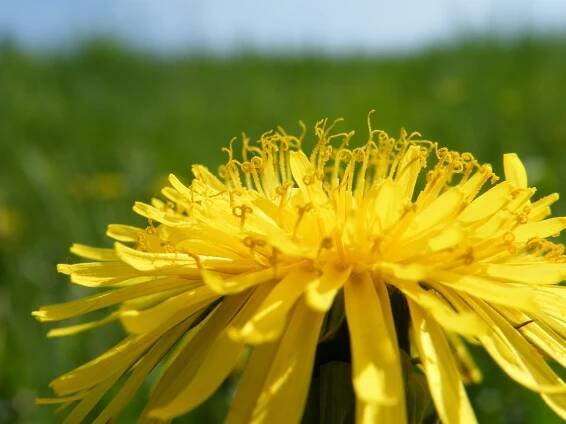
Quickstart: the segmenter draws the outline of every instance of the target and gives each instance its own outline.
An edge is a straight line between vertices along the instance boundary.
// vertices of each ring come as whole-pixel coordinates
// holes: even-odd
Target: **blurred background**
[[[55,273],[56,263],[76,260],[67,253],[72,242],[111,246],[104,234],[107,223],[143,224],[131,211],[132,202],[155,196],[169,171],[188,177],[190,163],[200,162],[215,168],[225,159],[219,149],[243,131],[253,137],[278,125],[297,132],[300,118],[311,128],[317,118],[346,118],[341,128],[357,129],[359,143],[365,141],[367,112],[375,108],[375,125],[397,135],[402,126],[456,150],[473,152],[480,161],[491,162],[500,174],[503,152],[515,151],[525,160],[532,184],[537,185],[541,194],[566,191],[566,2],[562,0],[402,0],[395,2],[360,0],[346,3],[335,0],[269,2],[213,0],[83,0],[3,0],[0,4],[0,423],[57,423],[50,407],[35,408],[33,398],[50,395],[47,385],[52,378],[105,350],[121,337],[120,328],[109,328],[66,339],[45,339],[48,326],[37,324],[29,314],[40,305],[78,297],[87,293]],[[481,423],[559,423],[542,401],[505,377],[486,355],[473,351],[484,370],[484,384],[468,390]],[[195,412],[175,422],[217,423],[224,414],[227,398],[225,389]],[[142,393],[119,421],[133,422],[146,396]],[[554,213],[566,215],[566,203],[561,200]]]

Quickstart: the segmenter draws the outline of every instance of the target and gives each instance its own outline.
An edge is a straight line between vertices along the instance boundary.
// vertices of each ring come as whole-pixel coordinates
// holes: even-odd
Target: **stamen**
[[[519,213],[515,214],[516,216],[517,223],[521,225],[526,224],[528,221],[528,214],[524,213]]]
[[[254,256],[252,255],[255,253],[259,253],[256,248],[260,248],[265,246],[266,245],[266,241],[256,237],[250,236],[246,236],[243,240],[243,244],[250,249],[250,255]]]
[[[190,251],[186,249],[183,249],[184,253],[185,253],[194,259],[196,264],[199,269],[202,269],[202,265],[201,260],[199,255],[195,254]]]
[[[146,232],[139,232],[137,236],[136,245],[136,249],[142,251],[147,251],[148,245]]]
[[[176,250],[174,246],[169,242],[164,242],[162,243],[161,244],[162,249],[163,248],[166,253],[176,253]]]
[[[252,166],[250,162],[246,161],[241,164],[242,171],[243,171],[245,176],[246,186],[248,189],[252,189],[252,183],[251,178]]]
[[[556,243],[552,243],[552,247],[550,251],[547,255],[548,258],[552,258],[557,259],[563,257],[566,247],[562,244]]]
[[[251,167],[251,172],[255,186],[256,186],[256,190],[260,192],[264,192],[265,195],[267,195],[264,190],[259,177],[258,172],[259,171],[260,173],[263,169],[263,159],[260,157],[256,156],[252,158],[251,163],[252,169]]]
[[[464,170],[464,164],[459,158],[455,160],[454,160],[452,164],[452,168],[455,173],[462,173]]]
[[[169,200],[164,204],[163,210],[164,209],[165,212],[173,211],[178,211],[178,209],[179,205]]]
[[[308,186],[314,184],[315,180],[316,180],[315,175],[311,174],[312,175],[305,175],[303,178],[303,183]]]
[[[543,257],[554,262],[561,263],[566,262],[566,258],[564,255],[566,248],[563,244],[559,243],[555,243],[544,239],[536,238],[531,238],[526,244],[526,253],[538,257]]]
[[[245,133],[242,133],[241,138],[242,136],[242,158],[244,162],[247,161],[248,161],[249,141],[250,141],[249,137],[247,137]]]
[[[331,190],[337,189],[340,184],[341,174],[340,176],[341,166],[341,162],[344,160],[348,160],[348,158],[351,154],[351,151],[346,147],[349,143],[350,140],[353,135],[353,131],[345,135],[340,146],[335,152],[334,162],[334,166],[332,170],[331,185]]]
[[[282,139],[280,143],[279,150],[279,167],[280,177],[281,181],[286,181],[287,179],[286,165],[288,161],[288,157],[289,145],[288,141],[286,139]]]
[[[240,205],[242,206],[237,206],[232,208],[232,212],[234,216],[240,219],[240,228],[243,229],[245,224],[245,220],[247,215],[253,212],[252,208],[246,205]]]
[[[276,192],[280,197],[279,206],[279,210],[283,210],[286,204],[289,190],[293,185],[293,183],[289,181],[287,181],[276,187]]]
[[[368,145],[366,145],[365,148],[354,149],[353,156],[357,161],[362,163],[361,169],[359,170],[356,183],[356,199],[359,204],[365,191],[366,176],[370,155],[368,149]]]
[[[379,131],[378,129],[377,131],[372,129],[371,120],[372,116],[375,112],[375,110],[371,109],[367,116],[367,123],[368,131],[369,141],[372,141],[373,140],[373,136],[376,132],[380,132]]]
[[[228,148],[224,147],[222,147],[222,151],[227,153],[228,155],[228,163],[232,162],[234,159],[233,154],[234,150],[233,148],[233,144],[236,140],[236,137],[235,137],[230,140]]]
[[[503,237],[503,240],[507,243],[513,243],[515,239],[515,235],[511,232],[506,232]]]

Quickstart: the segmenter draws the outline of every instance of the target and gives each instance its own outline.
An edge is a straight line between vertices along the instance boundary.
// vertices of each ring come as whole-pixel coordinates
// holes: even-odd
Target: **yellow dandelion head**
[[[566,386],[540,354],[566,364],[564,290],[560,284],[566,276],[565,246],[547,240],[566,228],[566,218],[550,218],[550,205],[559,198],[556,194],[532,201],[536,189],[529,187],[525,168],[515,153],[503,156],[505,179],[499,180],[488,164],[480,164],[471,153],[458,153],[403,131],[397,139],[373,128],[368,116],[369,137],[365,145],[350,147],[353,132],[339,132],[325,119],[314,125],[315,145],[308,153],[303,148],[306,129],[298,137],[279,129],[263,134],[256,144],[244,136],[241,142],[232,141],[224,150],[228,158],[216,176],[200,164],[193,167],[194,180],[187,186],[172,174],[162,193],[165,200],[153,199],[151,204],[136,203],[133,210],[148,219],[147,228],[111,224],[107,234],[117,241],[112,250],[73,245],[72,251],[92,262],[58,266],[75,283],[105,290],[88,298],[42,308],[33,314],[42,321],[62,320],[115,305],[120,307],[101,320],[52,330],[50,336],[69,335],[119,319],[128,333],[123,342],[97,359],[55,380],[51,385],[60,398],[40,400],[74,405],[69,419],[81,421],[108,388],[124,380],[122,388],[97,419],[101,422],[116,417],[152,368],[161,361],[166,363],[142,417],[168,419],[189,411],[210,396],[236,367],[244,370],[232,402],[227,422],[298,422],[302,414],[319,343],[332,335],[327,329],[344,321],[349,334],[353,384],[358,422],[404,422],[407,418],[401,353],[411,354],[425,372],[438,415],[444,423],[476,420],[462,385],[482,378],[463,342],[479,343],[514,380],[535,391],[562,417],[566,417]],[[393,307],[393,297],[401,299],[405,309]]]

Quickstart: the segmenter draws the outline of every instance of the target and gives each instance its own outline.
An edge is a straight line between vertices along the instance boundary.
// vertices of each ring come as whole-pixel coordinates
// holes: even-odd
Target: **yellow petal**
[[[117,319],[118,315],[115,311],[114,313],[109,314],[101,319],[94,321],[89,322],[75,325],[63,327],[53,329],[48,332],[47,337],[58,337],[78,334],[78,333],[102,326],[113,321]]]
[[[465,197],[463,192],[459,187],[455,187],[446,191],[433,201],[415,216],[409,227],[403,236],[404,240],[420,237],[437,226],[446,223],[455,213],[459,212],[463,204]]]
[[[484,300],[498,304],[510,306],[526,310],[536,310],[537,308],[534,297],[534,291],[527,287],[500,281],[475,275],[463,274],[459,274],[449,271],[434,271],[429,275],[430,280],[442,284],[446,285],[457,291],[467,293]]]
[[[110,224],[107,229],[106,234],[110,237],[116,240],[124,242],[135,242],[139,240],[140,235],[145,233],[144,230],[136,227],[118,224]]]
[[[502,182],[484,193],[471,202],[462,212],[458,217],[458,220],[464,223],[470,223],[482,220],[496,213],[511,200],[511,192],[513,189],[512,185],[508,182]]]
[[[432,252],[435,252],[446,249],[451,248],[457,245],[462,241],[464,237],[464,233],[461,227],[457,224],[452,224],[454,225],[450,225],[444,229],[438,234],[430,238],[428,242],[428,246]]]
[[[80,244],[73,244],[70,249],[70,252],[81,257],[97,261],[116,261],[119,259],[113,249],[98,248],[84,245]]]
[[[378,403],[393,406],[403,401],[393,382],[397,379],[399,357],[396,353],[395,345],[396,341],[392,338],[386,323],[392,318],[385,316],[381,303],[370,276],[365,273],[361,275],[353,275],[346,283],[344,287],[346,316],[351,339],[352,361],[352,374],[354,389],[357,397],[365,402]]]
[[[230,406],[226,420],[226,424],[249,424],[253,411],[266,379],[276,353],[279,347],[279,343],[268,343],[254,347],[238,384],[234,397],[230,403]]]
[[[395,280],[410,281],[420,281],[426,278],[427,274],[427,269],[421,265],[417,264],[398,264],[390,262],[381,262],[375,266],[375,270],[383,274],[387,278]]]
[[[62,397],[50,398],[35,398],[35,405],[47,405],[65,403],[71,403],[75,401],[80,400],[87,395],[84,393],[79,393],[74,395]]]
[[[544,197],[536,201],[531,204],[531,211],[529,215],[529,221],[539,221],[545,218],[551,214],[550,204],[551,205],[557,201],[558,201],[560,196],[557,192],[552,194]]]
[[[132,286],[111,290],[91,296],[73,301],[45,306],[41,307],[38,311],[31,312],[33,316],[40,321],[57,321],[71,318],[127,301],[128,300],[150,295],[156,293],[165,292],[182,288],[189,289],[200,283],[197,283],[183,279],[169,278],[160,278]]]
[[[108,379],[104,383],[100,384],[85,394],[79,403],[75,405],[75,406],[63,422],[63,424],[78,424],[82,423],[89,413],[96,405],[107,391],[113,386],[120,376],[115,374],[113,375],[108,375]]]
[[[180,253],[159,253],[143,252],[126,246],[120,243],[115,243],[115,250],[119,258],[136,270],[146,272],[172,270],[176,273],[196,278],[200,276],[200,272],[197,266],[196,260],[188,254]]]
[[[561,418],[566,421],[566,395],[560,394],[548,395],[550,394],[542,394],[541,396],[547,405]]]
[[[243,350],[243,344],[233,341],[228,335],[226,331],[223,331],[210,346],[200,367],[193,377],[190,381],[185,381],[185,387],[164,405],[151,411],[150,416],[161,419],[169,419],[183,414],[197,406],[214,393],[214,392],[226,378],[235,366]]]
[[[142,275],[139,271],[122,262],[94,262],[90,263],[66,264],[56,265],[59,272],[70,276],[73,283],[89,287],[95,287],[109,285]]]
[[[132,399],[136,392],[141,386],[150,372],[185,332],[190,324],[187,320],[184,324],[176,326],[158,340],[153,347],[149,350],[135,367],[125,383],[117,393],[113,395],[112,399],[92,423],[94,424],[104,424],[117,419],[120,412],[128,403]]]
[[[166,300],[167,299],[177,295],[191,290],[203,286],[202,282],[194,282],[193,286],[183,288],[161,292],[138,298],[130,299],[123,302],[120,306],[120,312],[135,310],[139,311],[148,309]]]
[[[453,309],[453,305],[447,303],[442,296],[437,295],[435,291],[427,291],[423,289],[417,284],[409,284],[400,282],[395,284],[407,297],[411,299],[421,307],[445,328],[456,333],[473,337],[485,333],[487,330],[485,323],[475,314],[471,312],[458,312]]]
[[[455,357],[461,378],[464,384],[478,384],[481,382],[482,378],[481,370],[477,366],[466,346],[460,337],[455,334],[448,334],[448,339]]]
[[[549,328],[545,328],[538,323],[534,325],[528,325],[524,327],[521,332],[534,344],[546,353],[550,357],[562,366],[566,368],[566,347],[564,343],[564,339]]]
[[[300,422],[309,389],[317,342],[323,318],[323,314],[313,311],[300,300],[293,310],[287,327],[282,336],[280,344],[254,409],[250,423],[255,424],[261,423],[268,424],[283,424]]]
[[[339,288],[341,288],[349,276],[351,271],[351,267],[346,267],[340,264],[330,262],[324,266],[321,276],[313,281],[307,286],[306,295],[307,304],[316,311],[323,312],[327,311],[330,307]]]
[[[141,335],[132,335],[127,337],[115,346],[87,363],[53,380],[50,385],[58,395],[65,395],[89,389],[107,380],[110,376],[114,375],[118,377],[134,365],[157,340],[170,329],[180,324],[188,326],[199,316],[195,315],[191,317],[186,314],[177,314],[155,331]]]
[[[194,193],[188,188],[173,174],[169,174],[168,179],[169,182],[174,189],[180,193],[185,197],[191,201],[194,197]]]
[[[481,300],[468,298],[467,301],[486,322],[493,331],[480,337],[480,341],[488,352],[499,365],[510,377],[531,390],[543,393],[551,394],[566,393],[566,385],[554,372],[521,333],[491,307]]]
[[[264,190],[268,198],[274,198],[276,195],[276,190],[280,183],[276,171],[274,167],[273,156],[268,156],[264,158],[263,168],[261,175],[261,182]]]
[[[375,424],[380,422],[377,418],[378,414],[378,410],[381,405],[376,403],[366,402],[358,397],[356,397],[356,406],[355,412],[356,424]]]
[[[492,175],[492,170],[490,165],[484,165],[478,170],[469,178],[463,182],[461,182],[457,185],[457,189],[461,191],[464,197],[465,202],[469,202],[476,197],[479,192],[483,186]]]
[[[419,356],[423,365],[432,398],[441,421],[447,423],[473,423],[477,422],[473,411],[461,380],[455,360],[445,335],[439,325],[433,320],[427,317],[423,310],[413,302],[409,301],[410,312],[413,324],[414,338]]]
[[[247,289],[256,285],[278,279],[285,275],[297,265],[291,265],[274,268],[265,268],[235,275],[224,275],[204,268],[201,272],[203,280],[214,292],[221,294],[232,294],[239,293]]]
[[[563,322],[566,322],[566,309],[564,305],[566,305],[566,286],[540,286],[535,289],[534,293],[534,298],[537,308],[533,313],[547,315],[555,318]]]
[[[305,182],[305,179],[309,177],[312,178],[314,173],[313,167],[306,155],[301,151],[294,151],[290,153],[290,166],[293,177],[295,181],[307,199],[310,199],[309,191]]]
[[[191,201],[185,196],[178,191],[171,187],[165,187],[161,189],[161,193],[164,198],[172,202],[176,205],[176,210],[191,210]]]
[[[327,196],[322,188],[322,184],[319,178],[315,174],[315,170],[306,155],[301,151],[292,151],[290,154],[290,167],[294,179],[304,196],[307,202],[311,202],[315,205],[324,204],[327,199]]]
[[[511,308],[499,307],[496,309],[505,316],[508,321],[512,322],[514,327],[532,343],[553,359],[563,367],[566,367],[566,345],[563,337],[558,334],[547,324],[543,318],[537,317],[533,317]]]
[[[379,230],[383,231],[390,227],[394,223],[398,220],[402,213],[405,199],[401,195],[403,188],[388,178],[379,187],[378,191],[375,198],[375,204],[373,211],[376,219],[379,224]]]
[[[397,337],[391,304],[387,288],[384,283],[379,283],[374,287],[378,296],[386,327],[388,331],[388,337],[392,344],[396,359],[390,366],[388,370],[387,381],[398,400],[394,405],[377,404],[377,422],[403,423],[407,422],[407,414],[405,394],[406,392],[404,385],[401,361],[401,355],[397,341]]]
[[[230,258],[236,259],[239,255],[231,249],[219,243],[215,243],[208,239],[196,239],[192,238],[190,239],[186,239],[176,244],[176,248],[181,251],[190,252],[194,255],[199,256],[208,256]]]
[[[152,344],[155,340],[155,337],[143,336],[132,336],[128,337],[118,344],[101,355],[85,364],[59,377],[49,384],[58,395],[66,395],[91,388],[104,381],[111,375],[115,374],[120,375],[130,367]]]
[[[399,187],[400,187],[403,192],[403,197],[407,199],[412,199],[415,186],[420,172],[423,167],[420,157],[421,155],[421,148],[418,146],[410,146],[399,163],[399,167],[395,177]]]
[[[225,379],[235,366],[243,350],[244,345],[231,339],[224,328],[206,353],[206,358],[192,379],[188,381],[183,389],[163,406],[153,410],[150,415],[161,419],[174,417],[182,414],[192,409],[210,397]],[[252,315],[270,291],[271,287],[264,285],[254,290],[246,302],[233,318],[231,324],[238,325],[249,320]]]
[[[318,246],[309,245],[293,239],[285,234],[277,233],[270,234],[267,234],[266,241],[280,252],[286,255],[293,257],[309,259],[315,259],[319,251]]]
[[[155,306],[141,311],[133,310],[124,311],[120,315],[121,322],[129,333],[137,334],[150,332],[156,330],[175,315],[180,312],[187,315],[191,315],[210,304],[219,297],[216,293],[212,292],[208,287],[204,286],[174,296],[167,299]]]
[[[503,160],[504,164],[505,179],[510,182],[515,186],[519,188],[528,188],[527,174],[526,170],[522,162],[519,158],[517,154],[513,153],[504,154]]]
[[[514,242],[518,243],[527,241],[533,238],[538,238],[557,237],[566,227],[566,217],[557,217],[535,222],[530,222],[520,225],[512,232],[514,236]]]
[[[236,340],[251,344],[257,344],[270,342],[278,338],[284,329],[288,313],[297,300],[304,291],[306,287],[317,275],[300,269],[291,272],[276,285],[250,320],[246,322],[240,327],[232,327],[229,332],[230,336]]]
[[[188,390],[193,390],[191,382],[207,391],[214,390],[213,386],[221,383],[225,372],[229,372],[235,363],[240,353],[241,344],[232,342],[225,333],[226,327],[249,297],[247,292],[242,294],[226,297],[214,311],[196,328],[192,330],[187,340],[156,382],[149,401],[142,415],[142,419],[147,419],[151,417],[166,419],[186,411],[185,407],[174,401]],[[202,381],[202,377],[206,375],[212,378],[208,383]],[[226,349],[226,357],[223,361],[221,353],[222,349]],[[214,355],[213,359],[207,356]]]
[[[502,280],[532,284],[556,284],[566,279],[566,263],[553,263],[539,262],[541,263],[524,264],[487,264],[484,271],[486,275]]]
[[[134,212],[148,219],[148,220],[164,224],[168,226],[179,230],[191,228],[194,224],[192,219],[169,208],[166,205],[162,200],[154,198],[151,205],[141,202],[135,202],[133,209]]]
[[[199,165],[193,165],[191,169],[193,174],[195,177],[211,187],[219,191],[225,190],[226,188],[225,184],[223,183],[212,173],[205,166]]]

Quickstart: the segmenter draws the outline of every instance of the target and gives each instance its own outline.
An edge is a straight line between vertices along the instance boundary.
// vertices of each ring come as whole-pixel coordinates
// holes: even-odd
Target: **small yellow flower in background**
[[[5,207],[0,203],[0,242],[5,241],[17,239],[21,233],[23,229],[23,220],[21,215],[16,209]]]
[[[551,205],[559,198],[556,194],[533,201],[524,166],[515,154],[504,155],[505,180],[500,183],[489,165],[480,165],[471,154],[455,152],[403,132],[398,140],[369,127],[370,139],[363,147],[347,148],[353,133],[334,133],[324,120],[315,127],[317,142],[309,153],[302,151],[303,136],[295,137],[280,130],[264,134],[257,145],[244,138],[239,155],[231,142],[219,179],[200,164],[193,167],[194,178],[188,187],[171,174],[169,186],[161,190],[166,201],[154,199],[151,204],[136,203],[133,210],[148,219],[148,228],[110,224],[107,234],[117,241],[111,250],[75,245],[70,250],[91,262],[59,266],[59,271],[69,275],[73,283],[101,290],[94,295],[71,302],[43,307],[33,314],[41,321],[60,321],[116,305],[120,306],[102,320],[51,330],[50,336],[70,335],[118,319],[128,333],[124,340],[101,356],[52,381],[55,399],[40,399],[39,403],[61,403],[69,422],[80,422],[112,386],[121,385],[94,422],[105,423],[117,416],[155,366],[163,364],[140,421],[167,420],[190,411],[211,396],[246,354],[247,360],[227,417],[227,423],[299,423],[306,401],[318,342],[330,311],[337,306],[337,296],[343,296],[352,354],[352,378],[356,401],[356,420],[360,423],[401,423],[407,420],[401,352],[390,296],[394,289],[408,304],[410,352],[425,374],[439,418],[444,423],[475,422],[475,417],[462,384],[480,379],[463,341],[481,345],[510,377],[539,394],[560,417],[566,418],[566,386],[546,362],[545,356],[566,365],[565,288],[559,285],[566,277],[564,246],[546,240],[566,229],[566,218],[549,218]]]
[[[79,175],[73,180],[70,186],[70,190],[74,197],[81,199],[110,200],[115,200],[123,197],[126,191],[126,182],[123,175],[119,173],[114,173],[108,172],[106,173],[97,173],[90,175]]]

